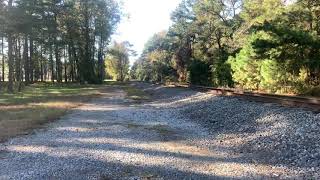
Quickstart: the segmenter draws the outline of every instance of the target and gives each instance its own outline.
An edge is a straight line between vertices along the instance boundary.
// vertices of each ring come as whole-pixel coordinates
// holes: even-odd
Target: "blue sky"
[[[149,38],[155,33],[168,29],[171,24],[170,15],[173,10],[177,7],[181,0],[122,0],[123,4],[124,12],[128,14],[128,18],[124,18],[120,24],[116,33],[113,37],[113,40],[120,41],[128,41],[135,46],[132,48],[137,51],[139,55],[143,49],[144,45]],[[131,65],[136,58],[132,57],[131,60]]]

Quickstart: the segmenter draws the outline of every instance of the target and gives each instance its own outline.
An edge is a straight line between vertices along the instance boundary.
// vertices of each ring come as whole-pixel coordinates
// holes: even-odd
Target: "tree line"
[[[107,56],[106,57],[105,61],[106,69],[106,73],[109,78],[114,80],[124,82],[122,81],[129,80],[129,74],[130,64],[129,57],[132,56],[136,56],[136,52],[132,49],[132,46],[134,46],[127,41],[123,41],[125,42],[115,42],[109,47]]]
[[[168,31],[157,33],[146,43],[144,51],[132,68],[131,73],[132,78],[147,81],[161,82],[172,81],[188,82],[194,84],[222,87],[238,87],[244,89],[283,93],[302,93],[320,87],[320,2],[316,0],[183,0],[171,16],[173,24]]]
[[[120,22],[121,14],[119,3],[115,0],[8,0],[0,2],[0,15],[1,63],[0,61],[1,69],[0,77],[1,81],[8,80],[8,92],[13,92],[16,84],[19,91],[23,86],[39,81],[66,82],[95,83],[100,83],[104,80],[105,70],[104,60],[107,46],[119,20]]]

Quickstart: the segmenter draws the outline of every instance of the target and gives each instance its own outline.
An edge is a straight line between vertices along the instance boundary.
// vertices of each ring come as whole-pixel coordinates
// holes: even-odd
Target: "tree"
[[[4,77],[5,68],[8,67],[9,76],[9,82],[8,91],[13,93],[14,81],[20,82],[24,81],[26,85],[38,81],[44,81],[49,78],[52,82],[75,81],[82,83],[102,83],[103,79],[104,62],[103,61],[110,38],[114,32],[117,24],[120,20],[121,16],[120,8],[118,2],[114,0],[88,0],[84,1],[76,0],[11,0],[6,3],[0,1],[0,23],[3,25],[0,30],[1,42],[1,67],[2,81]],[[3,64],[6,56],[8,64]],[[8,54],[4,55],[6,48]],[[8,45],[7,48],[3,45]]]
[[[13,93],[14,89],[13,89],[14,73],[14,67],[13,50],[13,36],[12,32],[14,24],[13,23],[15,22],[7,22],[8,28],[6,34],[7,32],[8,50],[8,60],[9,72],[8,81],[9,79],[8,87],[8,91],[9,93]],[[8,20],[12,18],[13,16],[13,0],[9,0],[8,3],[8,8],[7,12],[8,14],[7,18]]]
[[[194,0],[183,0],[177,8],[172,14],[171,18],[174,23],[170,29],[168,33],[172,40],[172,48],[174,52],[174,56],[173,58],[174,62],[174,66],[179,76],[179,81],[183,82],[187,82],[187,68],[191,60],[193,54],[192,49],[192,44],[195,37],[193,22],[195,17],[195,15],[193,11],[193,7],[196,1]]]
[[[168,33],[161,39],[157,33],[145,46],[145,51],[134,65],[132,76],[141,80],[163,82],[163,76],[167,75],[165,69],[170,69],[170,75],[177,74],[180,82],[188,82],[195,84],[230,87],[238,87],[246,89],[284,93],[283,92],[303,93],[307,89],[316,88],[320,83],[320,3],[316,0],[300,0],[294,1],[272,0],[184,0],[172,14],[173,25],[169,29]],[[167,46],[158,45],[162,43]]]
[[[106,67],[108,74],[109,74],[116,80],[120,81],[124,81],[125,79],[129,74],[129,61],[130,51],[131,53],[130,47],[131,45],[127,42],[122,42],[120,43],[114,42],[113,46],[109,49],[109,53],[106,59]]]
[[[1,67],[0,71],[1,71],[0,81],[4,81],[5,77],[5,62],[4,45],[5,30],[4,26],[1,26],[0,30],[1,42]],[[3,1],[0,1],[0,24],[5,24],[5,5]],[[1,91],[1,86],[0,89]]]
[[[197,49],[194,57],[198,63],[203,62],[203,64],[208,64],[211,68],[211,73],[208,73],[212,76],[211,80],[215,86],[232,86],[233,82],[232,83],[231,72],[229,65],[226,62],[229,56],[233,54],[238,50],[234,42],[234,34],[236,30],[240,25],[238,13],[242,5],[242,1],[236,0],[214,0],[212,1],[198,1],[195,6],[194,9],[196,15],[196,19],[194,23],[199,27],[196,32],[197,35],[195,40],[194,49]],[[208,74],[207,71],[204,71],[205,74]]]

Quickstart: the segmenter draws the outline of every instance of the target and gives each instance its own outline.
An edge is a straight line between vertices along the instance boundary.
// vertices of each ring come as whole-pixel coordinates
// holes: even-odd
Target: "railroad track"
[[[176,85],[177,87],[190,88],[195,90],[204,92],[216,95],[235,96],[242,98],[248,99],[254,101],[262,102],[267,103],[273,103],[280,104],[286,106],[303,108],[314,111],[318,113],[320,112],[320,98],[305,97],[299,96],[276,95],[275,94],[259,93],[246,91],[234,89],[216,88],[202,86],[188,85]]]

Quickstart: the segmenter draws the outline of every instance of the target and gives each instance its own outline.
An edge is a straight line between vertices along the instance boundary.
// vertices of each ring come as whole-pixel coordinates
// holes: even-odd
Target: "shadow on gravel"
[[[232,179],[241,179],[239,178],[223,176],[208,175],[200,173],[192,172],[185,171],[174,168],[170,168],[169,164],[165,167],[161,165],[129,164],[117,162],[112,162],[97,160],[94,158],[85,158],[82,156],[66,156],[68,157],[50,155],[46,153],[26,152],[20,152],[19,156],[20,155],[33,157],[37,157],[46,161],[42,162],[36,162],[44,169],[50,170],[46,174],[42,176],[38,176],[37,179],[69,179],[67,180],[76,179],[99,179],[103,180],[120,179],[135,179],[139,178],[146,179],[155,179],[159,178],[172,179],[179,179],[183,178],[192,179],[221,179],[225,180]],[[1,173],[0,175],[0,179],[9,179],[13,176],[11,174]],[[17,167],[2,167],[3,169],[11,168],[11,171],[19,171],[21,167],[18,169],[13,169]],[[79,167],[76,168],[70,167],[71,163],[72,164]],[[50,162],[55,162],[57,166],[52,166]],[[21,178],[22,174],[16,176]],[[66,168],[68,171],[66,172]]]
[[[85,109],[77,110],[58,125],[41,133],[33,135],[25,139],[13,141],[4,148],[0,146],[0,153],[4,151],[4,155],[0,155],[0,179],[17,179],[22,176],[22,172],[31,174],[28,179],[113,179],[136,178],[155,179],[160,177],[166,179],[259,179],[282,178],[278,175],[273,177],[268,170],[279,167],[277,160],[272,162],[272,157],[278,154],[267,152],[265,146],[261,146],[260,154],[255,154],[260,149],[254,149],[256,141],[267,142],[261,138],[271,137],[271,135],[259,136],[258,132],[263,132],[276,123],[272,121],[260,121],[260,120],[283,109],[277,109],[266,112],[261,109],[242,105],[242,102],[234,98],[224,98],[214,97],[208,103],[219,103],[214,109],[203,101],[195,102],[191,105],[202,110],[194,111],[190,109],[178,106],[175,108],[183,113],[184,117],[202,124],[213,132],[216,141],[221,141],[220,144],[212,144],[211,148],[219,151],[215,153],[205,151],[194,144],[188,144],[184,141],[191,137],[184,135],[190,132],[182,132],[174,128],[170,129],[165,126],[158,124],[156,117],[139,116],[135,117],[136,111],[129,111],[130,107],[126,106],[121,97],[107,97],[91,103],[92,109]],[[155,86],[157,96],[175,101],[176,95],[189,97],[196,94],[196,92],[177,89],[166,90],[159,86]],[[222,142],[228,138],[220,138],[219,135],[238,137],[248,140],[228,146]],[[292,165],[284,161],[284,170],[288,167],[307,168],[303,166]],[[258,172],[251,171],[258,166],[266,168],[264,172]],[[237,107],[231,110],[227,108],[230,103]],[[192,142],[202,141],[201,137],[195,137]],[[144,119],[139,123],[132,121],[132,119]],[[223,154],[226,152],[234,152],[233,156]],[[279,113],[279,118],[286,118]],[[145,86],[145,90],[153,91]],[[244,111],[248,116],[242,116]],[[123,118],[124,113],[128,119]],[[139,114],[145,114],[142,110]],[[225,172],[225,168],[230,171]]]
[[[234,97],[220,96],[214,96],[205,100],[197,99],[196,92],[194,91],[182,88],[169,88],[158,85],[153,85],[137,82],[132,85],[143,89],[153,95],[157,99],[167,98],[167,100],[175,104],[175,108],[179,111],[182,119],[187,119],[201,124],[210,131],[218,143],[223,148],[228,151],[240,154],[241,158],[231,159],[231,161],[243,163],[250,163],[274,166],[280,166],[295,169],[300,169],[302,174],[309,172],[312,175],[303,178],[311,178],[320,166],[319,140],[318,135],[319,123],[319,117],[312,113],[299,108],[288,108],[277,104],[273,104],[254,102],[244,99],[239,99]],[[186,104],[177,102],[183,97],[191,98],[191,101]]]
[[[62,130],[58,127],[49,131],[54,136],[53,140],[49,141],[42,139],[38,141],[20,143],[7,146],[6,154],[0,160],[0,179],[9,179],[13,177],[12,174],[6,174],[6,172],[17,172],[16,177],[21,177],[20,171],[26,169],[30,169],[30,174],[39,170],[38,174],[45,172],[45,176],[35,176],[40,179],[92,179],[96,178],[103,179],[117,179],[137,177],[150,179],[154,178],[177,179],[185,178],[192,179],[240,179],[240,178],[216,175],[211,175],[195,171],[190,164],[200,165],[204,163],[210,164],[222,162],[233,163],[236,159],[189,154],[181,152],[174,152],[167,150],[157,150],[147,145],[154,143],[161,144],[162,140],[155,140],[148,132],[138,131],[130,132],[130,131],[118,134],[110,130],[118,128],[112,123],[98,123],[91,129],[86,129],[88,123],[79,121],[73,126],[63,126],[62,128],[70,130]],[[180,169],[176,166],[170,166],[170,161],[189,163],[191,169]],[[149,158],[144,161],[140,161],[138,157]],[[164,163],[169,156],[171,160],[167,163]],[[144,138],[141,138],[141,134],[145,133]],[[179,141],[171,140],[172,144]],[[11,160],[18,157],[15,161]]]
[[[296,111],[297,109],[284,107],[274,104],[265,104],[243,100],[232,97],[213,97],[208,101],[195,102],[189,107],[185,108],[177,106],[177,109],[181,108],[181,114],[183,117],[201,124],[209,130],[223,145],[225,141],[232,141],[233,145],[228,147],[228,151],[231,151],[242,154],[249,161],[261,164],[277,166],[278,165],[295,168],[300,168],[308,170],[313,167],[319,167],[320,154],[314,153],[318,147],[318,139],[316,135],[317,131],[310,129],[305,129],[300,126],[299,119],[304,120],[308,117]],[[312,125],[316,126],[317,122],[314,118]],[[201,111],[193,110],[194,109],[201,109]]]
[[[162,101],[177,103],[174,108],[182,115],[180,118],[195,121],[211,131],[212,135],[216,136],[217,140],[222,139],[220,149],[223,149],[240,154],[240,157],[232,159],[225,159],[225,162],[250,163],[275,166],[282,166],[297,169],[295,168],[307,169],[320,166],[317,159],[320,159],[320,154],[313,156],[318,148],[317,139],[306,137],[300,137],[289,132],[292,128],[296,128],[293,132],[297,131],[296,122],[289,120],[294,118],[297,108],[287,108],[280,105],[255,102],[250,101],[233,97],[220,96],[212,97],[208,101],[200,100],[193,102],[185,108],[184,105],[178,103],[179,100],[196,96],[198,92],[182,88],[171,88],[158,85],[136,82],[130,84],[148,93],[152,96],[153,102]],[[232,138],[237,138],[242,139],[241,142],[237,142],[231,146],[224,146],[224,140],[223,136],[232,136]],[[279,137],[279,132],[283,133],[289,131],[285,137]],[[302,151],[307,152],[301,160],[300,158]],[[277,124],[284,120],[289,124]],[[304,115],[300,115],[300,119],[304,119]],[[201,109],[201,111],[193,110],[195,109]],[[170,110],[172,107],[168,107]]]

